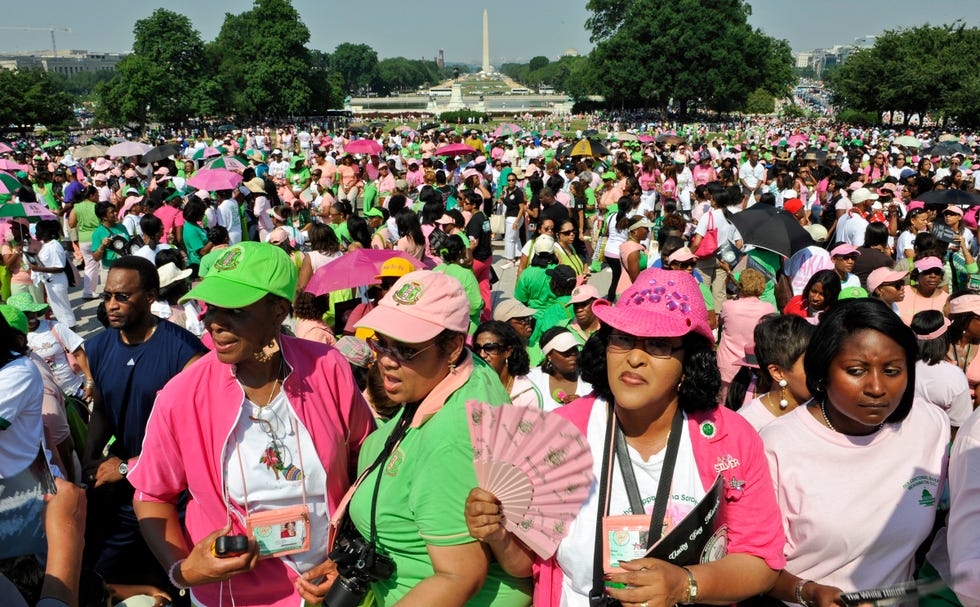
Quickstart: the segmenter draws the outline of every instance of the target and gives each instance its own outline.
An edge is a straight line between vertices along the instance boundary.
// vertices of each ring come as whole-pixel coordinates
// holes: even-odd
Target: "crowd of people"
[[[929,600],[980,606],[980,445],[980,232],[980,135],[850,128],[826,123],[786,127],[771,122],[713,133],[703,124],[673,130],[623,117],[606,123],[608,133],[533,131],[547,123],[491,127],[255,128],[165,142],[139,156],[80,156],[78,148],[29,142],[4,154],[18,185],[0,199],[3,237],[0,300],[0,507],[22,526],[0,525],[0,539],[20,531],[35,540],[25,549],[0,541],[0,601],[5,605],[102,606],[147,596],[157,605],[351,605],[640,606],[776,602],[807,607],[842,605],[844,594],[940,577],[945,587]],[[567,419],[588,444],[595,479],[552,555],[538,554],[504,518],[500,498],[478,485],[467,407],[473,401],[504,407],[528,407]],[[720,505],[705,554],[691,563],[648,558],[646,549],[681,523],[720,484]],[[639,524],[636,558],[610,566],[609,543]],[[30,500],[11,500],[10,488],[46,481],[53,483]]]

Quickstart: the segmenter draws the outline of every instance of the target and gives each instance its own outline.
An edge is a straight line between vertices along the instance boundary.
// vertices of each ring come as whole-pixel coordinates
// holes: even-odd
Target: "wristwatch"
[[[688,567],[680,567],[684,570],[688,577],[688,586],[686,596],[678,604],[689,605],[697,602],[698,588],[697,582],[693,574]]]
[[[124,477],[128,474],[129,468],[128,464],[126,461],[122,461],[119,466],[118,468],[118,472]]]

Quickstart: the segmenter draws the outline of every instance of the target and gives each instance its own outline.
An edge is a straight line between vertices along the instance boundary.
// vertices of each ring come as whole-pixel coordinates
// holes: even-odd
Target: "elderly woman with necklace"
[[[289,313],[297,279],[296,267],[282,249],[266,243],[244,242],[226,249],[200,284],[183,297],[208,303],[205,323],[215,350],[171,380],[159,394],[147,427],[142,456],[127,476],[136,490],[133,504],[146,540],[177,588],[189,588],[195,604],[210,607],[231,602],[268,607],[294,607],[304,600],[319,604],[329,584],[320,580],[334,569],[325,559],[329,519],[353,480],[350,475],[362,441],[375,426],[371,414],[358,389],[345,358],[327,345],[280,335],[280,326]],[[248,550],[219,559],[212,550],[219,536],[248,536]],[[186,489],[191,495],[183,525],[178,519],[176,501]],[[293,522],[298,534],[283,539],[277,530]]]

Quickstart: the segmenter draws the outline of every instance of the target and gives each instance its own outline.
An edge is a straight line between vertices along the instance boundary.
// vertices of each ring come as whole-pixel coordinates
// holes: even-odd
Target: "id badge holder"
[[[645,557],[647,551],[650,520],[649,515],[620,515],[616,516],[605,516],[602,520],[603,554],[603,569],[605,573],[624,572],[619,564],[623,561],[628,561]]]
[[[279,557],[310,550],[310,519],[308,506],[301,505],[250,514],[246,518],[246,527],[249,534],[256,542],[259,550],[259,558]]]

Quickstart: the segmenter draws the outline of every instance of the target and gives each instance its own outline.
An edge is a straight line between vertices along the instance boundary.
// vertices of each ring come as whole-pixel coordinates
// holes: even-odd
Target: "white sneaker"
[[[507,269],[511,268],[515,266],[515,263],[511,260],[507,260],[501,265],[501,269]]]

